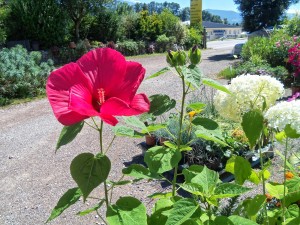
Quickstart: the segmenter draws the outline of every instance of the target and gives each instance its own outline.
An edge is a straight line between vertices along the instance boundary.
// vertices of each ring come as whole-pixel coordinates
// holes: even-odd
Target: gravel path
[[[87,125],[72,144],[62,147],[55,155],[54,151],[57,140],[62,127],[56,120],[46,99],[0,109],[0,125],[1,129],[0,138],[0,203],[0,225],[38,225],[44,223],[60,197],[67,190],[76,186],[69,173],[69,167],[72,160],[77,154],[84,152],[91,152],[96,153],[98,149],[98,135],[92,130]],[[141,150],[138,144],[143,140],[139,139],[131,139],[117,138],[108,154],[113,164],[110,178],[116,181],[121,175],[121,170],[126,162],[130,162],[141,154]],[[160,93],[165,93],[176,99],[180,98],[180,83],[177,77],[167,74],[160,77],[144,81],[138,92],[144,92],[149,95]],[[203,61],[200,66],[205,75],[212,78],[221,70],[233,62],[229,57],[230,49],[214,50],[210,49],[202,52]],[[82,217],[73,215],[79,211],[93,206],[94,202],[89,200],[85,203],[77,203],[56,219],[48,224],[66,225],[101,224],[99,218],[93,214]],[[147,204],[151,205],[146,196],[154,192],[164,189],[161,184],[154,182],[147,182],[143,181],[138,184],[124,186],[115,190],[114,200],[120,195],[133,195],[142,200]],[[146,69],[148,76],[166,66],[165,56],[148,56],[150,57],[135,58],[130,60],[141,62]],[[104,136],[107,145],[113,136],[108,126]],[[101,187],[91,195],[96,196],[103,192]]]

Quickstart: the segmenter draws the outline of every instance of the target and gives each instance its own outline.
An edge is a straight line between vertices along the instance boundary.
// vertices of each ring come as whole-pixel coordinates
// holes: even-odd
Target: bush
[[[139,52],[139,46],[141,45],[136,42],[131,40],[126,40],[122,42],[117,42],[117,50],[121,52],[122,54],[126,56],[130,56],[137,55]]]
[[[197,28],[192,27],[188,30],[187,35],[185,41],[185,45],[186,49],[188,49],[192,47],[194,45],[202,45],[202,36],[200,30]]]
[[[166,51],[167,49],[168,43],[169,45],[170,39],[165,35],[167,34],[162,34],[164,35],[159,35],[156,40],[156,50],[161,53]]]
[[[231,79],[237,76],[237,75],[236,71],[234,67],[230,66],[231,67],[228,67],[224,69],[218,73],[218,77],[226,79]]]
[[[21,46],[17,46],[10,49],[5,48],[0,51],[0,105],[8,104],[11,99],[15,98],[19,98],[34,97],[45,93],[45,87],[46,79],[48,75],[54,68],[52,59],[45,62],[41,62],[42,57],[40,52],[34,52],[28,53],[26,49]]]

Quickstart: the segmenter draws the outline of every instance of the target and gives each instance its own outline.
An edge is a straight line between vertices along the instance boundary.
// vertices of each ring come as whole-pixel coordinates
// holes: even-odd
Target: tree
[[[243,25],[245,30],[252,32],[256,30],[262,29],[263,27],[272,26],[276,25],[279,22],[280,18],[289,7],[291,5],[299,2],[299,0],[257,0],[253,1],[245,0],[234,0],[235,4],[239,4],[239,9],[243,18]]]
[[[102,8],[105,3],[108,3],[112,1],[110,0],[60,0],[61,5],[63,9],[67,10],[68,13],[70,17],[74,24],[75,30],[75,37],[77,41],[80,39],[80,24],[89,13],[94,13],[98,12]]]
[[[203,10],[202,13],[202,17],[203,21],[209,21],[219,23],[223,23],[223,21],[220,16],[214,15],[205,10]]]
[[[190,20],[190,7],[186,7],[181,10],[180,17],[182,21],[186,21]]]
[[[6,19],[9,13],[9,9],[6,2],[4,0],[0,0],[0,45],[4,43],[6,39],[6,34],[7,36],[6,31],[7,33],[6,28],[5,24],[6,20]]]

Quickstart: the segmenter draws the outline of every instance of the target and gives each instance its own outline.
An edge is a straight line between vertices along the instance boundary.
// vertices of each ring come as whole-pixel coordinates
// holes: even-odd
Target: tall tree
[[[291,5],[299,2],[299,0],[250,0],[252,1],[246,0],[234,0],[235,4],[238,4],[243,18],[243,25],[245,30],[251,32],[257,30],[264,28],[263,27],[276,25],[279,22],[280,18],[289,7]]]
[[[105,3],[111,2],[113,0],[60,0],[63,9],[67,10],[68,13],[71,19],[74,23],[75,31],[75,36],[76,40],[80,40],[80,25],[84,18],[90,13],[94,13],[101,9]]]

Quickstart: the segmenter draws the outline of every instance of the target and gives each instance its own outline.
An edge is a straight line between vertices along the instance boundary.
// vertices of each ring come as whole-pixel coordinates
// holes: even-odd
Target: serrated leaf
[[[191,65],[187,67],[185,66],[182,67],[182,72],[184,76],[186,82],[190,83],[191,84],[196,88],[199,88],[201,83],[202,73],[199,68],[195,65]]]
[[[172,196],[172,192],[167,192],[169,193],[155,193],[151,195],[148,196],[149,198],[156,199],[171,198]]]
[[[256,195],[253,199],[249,200],[249,201],[246,206],[246,210],[247,214],[249,217],[254,216],[260,211],[262,207],[265,203],[266,199],[266,196],[264,195]]]
[[[157,77],[171,70],[170,69],[169,67],[166,67],[157,72],[146,78],[146,80],[149,79]]]
[[[251,165],[247,160],[242,157],[238,156],[233,156],[227,161],[225,169],[226,171],[231,173],[234,174],[236,183],[241,185],[248,179],[249,179],[252,173],[252,170]]]
[[[237,196],[250,190],[252,189],[250,188],[244,187],[236,184],[228,183],[224,183],[217,185],[217,187],[215,188],[214,195],[212,195],[216,198],[227,198]]]
[[[203,189],[201,185],[194,183],[185,183],[179,186],[181,187],[181,188],[190,193],[196,195],[203,196]]]
[[[217,130],[213,130],[201,129],[197,128],[199,129],[195,131],[196,136],[203,139],[210,141],[212,141],[221,145],[222,146],[228,146],[228,144],[224,141],[222,139],[220,132]]]
[[[167,220],[166,225],[180,225],[189,219],[190,219],[193,214],[199,207],[198,203],[196,202],[192,199],[181,199],[174,204],[172,209],[170,215]]]
[[[153,208],[152,213],[148,220],[148,225],[152,225],[165,224],[167,220],[168,216],[164,215],[166,214],[166,212],[170,211],[174,203],[171,199],[168,199],[165,198],[157,200]],[[173,194],[171,193],[170,193],[171,195]]]
[[[112,128],[114,132],[115,135],[118,136],[123,136],[130,137],[139,138],[144,136],[144,134],[142,134],[129,127],[128,127],[121,125],[117,125]]]
[[[151,173],[149,169],[144,167],[144,166],[137,164],[133,164],[128,167],[123,169],[122,172],[125,176],[126,175],[137,178],[138,179],[142,178],[143,179],[153,179],[158,178],[158,175],[154,174]]]
[[[84,125],[83,121],[70,126],[64,126],[60,134],[56,147],[56,151],[62,146],[67,144],[74,140],[77,135],[82,129]]]
[[[217,217],[216,217],[214,221],[214,225],[233,225],[233,224],[229,219],[228,217],[223,216],[219,216]]]
[[[185,182],[187,183],[191,183],[191,180],[197,175],[201,173],[204,167],[200,165],[194,165],[190,166],[188,169],[184,169],[183,171],[183,174],[185,178]]]
[[[83,194],[84,202],[88,196],[92,191],[95,188],[107,179],[111,167],[111,163],[108,157],[99,153],[95,156],[91,153],[82,153],[74,158],[72,162],[70,167],[71,175],[74,180],[77,184]]]
[[[77,187],[75,188],[69,189],[59,200],[57,204],[54,209],[53,209],[49,218],[47,219],[46,223],[58,217],[61,213],[79,200],[82,195],[82,194],[81,190]]]
[[[258,110],[251,110],[243,115],[242,120],[242,127],[246,136],[249,141],[250,147],[251,149],[255,146],[257,142],[260,137],[263,130],[263,123],[264,119],[262,113]]]
[[[106,213],[106,217],[109,224],[116,225],[147,225],[147,219],[146,208],[138,199],[131,197],[121,197],[116,203],[116,204],[109,206]]]
[[[199,111],[205,108],[207,106],[205,105],[207,104],[198,102],[196,103],[192,103],[187,106],[187,108],[189,108],[196,111]]]
[[[202,83],[207,86],[209,86],[217,90],[223,91],[224,92],[228,94],[232,94],[231,93],[226,87],[214,80],[207,78],[203,78]]]
[[[205,118],[197,117],[191,122],[195,125],[199,126],[199,125],[204,127],[205,129],[210,130],[215,130],[219,127],[218,123],[217,123],[214,121],[208,118]]]
[[[158,130],[163,129],[167,127],[166,124],[151,124],[147,126],[146,129],[141,131],[141,133],[145,134],[147,133],[151,133]]]
[[[141,121],[140,121],[138,117],[134,116],[129,116],[131,117],[123,117],[124,120],[126,124],[140,129],[143,130],[147,129],[146,128],[146,125]]]
[[[269,194],[274,197],[278,199],[282,199],[284,196],[284,185],[280,184],[268,183],[266,183],[266,189]],[[286,189],[286,193],[288,193],[287,191],[287,187]]]
[[[233,223],[233,225],[258,225],[257,223],[239,216],[234,215],[229,217],[228,217]]]
[[[178,149],[174,149],[168,148],[161,146],[157,146],[147,150],[145,154],[144,160],[147,165],[148,166],[150,171],[154,173],[159,173],[159,174],[163,173],[172,169],[178,164],[181,159],[181,153]]]
[[[207,168],[208,167],[204,166],[203,170],[193,178],[191,180],[192,183],[195,183],[199,185],[203,188],[203,192],[206,194],[211,194],[217,183],[219,179],[219,174],[216,172]]]
[[[156,116],[162,115],[163,113],[167,112],[172,109],[175,108],[176,104],[176,101],[173,99],[169,99],[171,98],[167,95],[159,94],[155,95],[153,95],[149,97],[150,101],[150,109],[148,113],[153,115]]]
[[[101,207],[105,201],[104,199],[102,200],[96,205],[95,206],[83,211],[78,212],[76,215],[83,216],[84,216],[99,209],[100,207],[101,209]]]
[[[292,128],[290,124],[289,124],[285,127],[284,131],[287,137],[292,138],[298,138],[300,137],[300,133],[299,135],[296,130]]]

